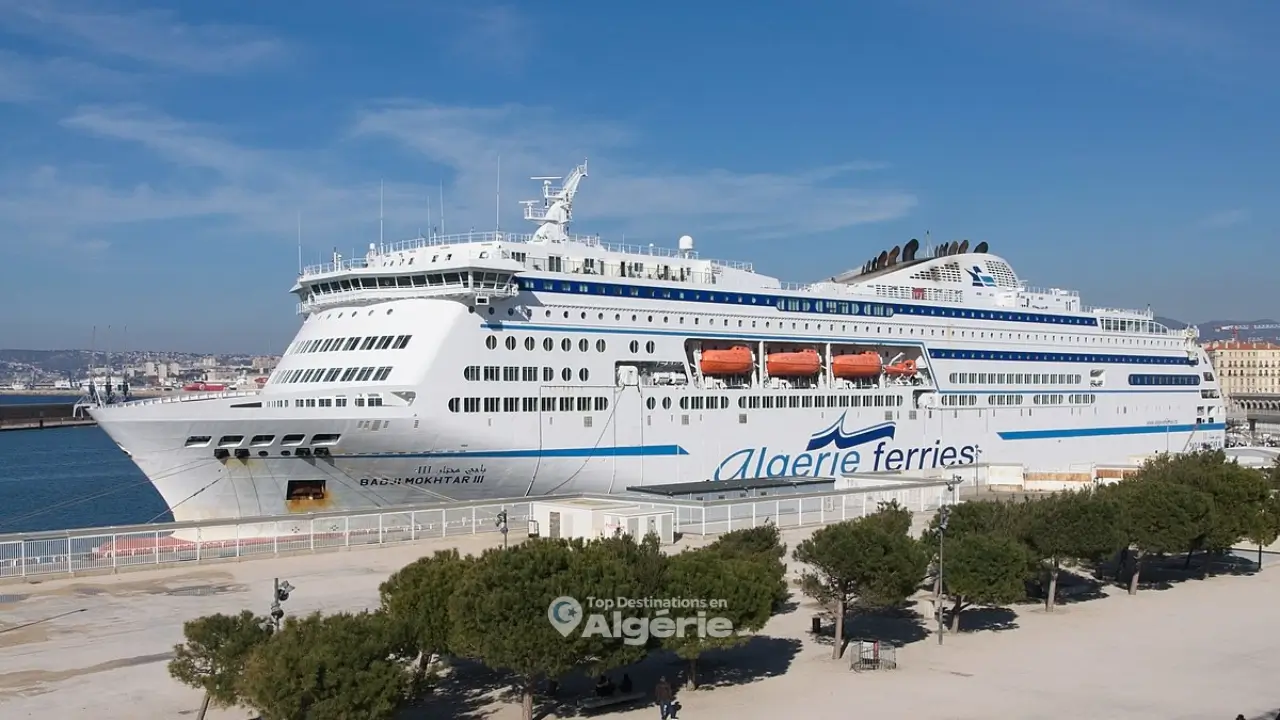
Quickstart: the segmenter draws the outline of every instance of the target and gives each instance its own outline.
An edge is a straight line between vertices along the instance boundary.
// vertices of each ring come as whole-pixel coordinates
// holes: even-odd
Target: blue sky
[[[0,347],[84,347],[99,325],[99,343],[133,348],[279,352],[298,326],[289,289],[297,266],[296,223],[300,211],[307,258],[364,246],[378,238],[379,185],[385,183],[386,239],[409,237],[440,215],[437,184],[444,183],[446,230],[492,229],[500,153],[503,226],[521,228],[518,200],[537,196],[528,175],[561,175],[585,157],[591,168],[576,205],[576,231],[669,245],[691,233],[704,255],[754,261],[760,271],[796,281],[821,278],[913,237],[986,240],[1034,285],[1077,288],[1094,305],[1141,307],[1191,321],[1276,315],[1280,227],[1277,50],[1268,32],[1280,25],[1280,4],[1115,0],[915,0],[766,2],[510,3],[405,0],[182,3],[175,9],[126,3],[0,0],[0,305]]]

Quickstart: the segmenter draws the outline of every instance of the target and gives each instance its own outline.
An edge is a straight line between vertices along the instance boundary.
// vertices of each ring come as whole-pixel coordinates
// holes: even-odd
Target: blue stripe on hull
[[[641,446],[580,448],[563,448],[467,451],[453,452],[422,452],[351,454],[336,454],[332,457],[344,459],[393,459],[432,458],[436,459],[463,458],[582,458],[665,456],[682,456],[689,455],[688,451],[678,445]]]
[[[1151,434],[1178,433],[1200,431],[1204,432],[1222,430],[1226,427],[1225,423],[1202,423],[1197,424],[1163,425],[1091,428],[1077,428],[998,432],[999,437],[1004,440],[1033,440]]]

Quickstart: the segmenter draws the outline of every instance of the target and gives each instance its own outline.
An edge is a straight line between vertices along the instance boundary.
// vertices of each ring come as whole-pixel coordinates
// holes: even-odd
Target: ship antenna
[[[301,213],[300,209],[297,213],[297,241],[298,263],[298,273],[301,277],[303,270],[303,253],[302,236]]]
[[[500,200],[501,184],[500,180],[501,176],[501,156],[498,152],[497,159],[497,173],[495,193],[495,233],[500,232],[500,222],[501,204]]]
[[[445,232],[445,210],[443,190],[443,182],[441,178],[439,182],[440,212],[440,233],[442,236]]]
[[[384,238],[383,233],[383,205],[384,181],[380,180],[379,227],[379,252],[383,251],[382,247]]]
[[[431,223],[431,209],[430,198],[429,193],[426,197],[427,223],[428,233],[430,235],[434,235],[434,229]]]

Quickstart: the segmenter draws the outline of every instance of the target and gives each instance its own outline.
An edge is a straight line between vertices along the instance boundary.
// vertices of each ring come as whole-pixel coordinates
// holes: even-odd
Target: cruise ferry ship
[[[541,179],[543,199],[524,203],[524,218],[538,225],[532,234],[484,233],[420,238],[389,246],[370,245],[366,256],[303,269],[293,289],[303,324],[262,389],[203,393],[97,406],[91,415],[152,481],[179,521],[385,507],[413,503],[579,492],[621,492],[631,486],[772,476],[840,476],[854,472],[926,469],[986,462],[1019,463],[1034,471],[1076,470],[1145,454],[1223,445],[1225,416],[1218,382],[1192,331],[1170,330],[1145,311],[1086,308],[1075,291],[1031,288],[984,242],[922,246],[916,239],[880,253],[854,270],[803,285],[782,283],[745,263],[702,258],[687,235],[674,248],[616,245],[567,233],[586,164],[562,178]]]

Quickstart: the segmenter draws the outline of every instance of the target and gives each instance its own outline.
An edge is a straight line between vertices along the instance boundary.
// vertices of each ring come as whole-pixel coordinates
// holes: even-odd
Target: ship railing
[[[497,535],[499,513],[506,511],[508,532],[526,536],[538,530],[530,498],[410,505],[369,510],[34,532],[0,535],[0,583],[120,573],[130,571],[337,551],[360,546],[383,546],[434,540],[446,542],[468,535]],[[648,493],[559,495],[538,497],[533,503],[585,499],[626,503],[672,513],[674,534],[712,535],[769,524],[781,527],[814,527],[873,514],[880,503],[894,501],[916,512],[929,513],[956,500],[942,480],[897,481],[888,476],[869,486],[834,491],[715,501],[676,500]]]
[[[1063,289],[1039,287],[1024,285],[1019,285],[1018,290],[1023,293],[1059,297],[1080,298],[1079,291]]]
[[[1154,312],[1149,309],[1134,309],[1112,308],[1092,306],[1085,306],[1084,311],[1097,315],[1106,316],[1113,316],[1119,319],[1133,319],[1150,320],[1154,318]]]
[[[376,267],[378,258],[389,254],[436,246],[491,243],[496,242],[527,243],[534,238],[534,234],[495,232],[489,231],[415,238],[378,246],[371,257],[366,255],[344,259],[338,262],[316,264],[304,267],[299,277],[302,278]],[[599,248],[611,252],[630,255],[679,259],[700,259],[697,251],[687,251],[651,245],[626,244],[605,242],[598,236],[568,235],[569,241],[589,247]],[[749,272],[755,272],[751,262],[703,258],[702,260],[717,266]]]
[[[204,391],[195,392],[181,391],[170,394],[156,397],[137,399],[108,406],[111,407],[136,406],[208,400],[222,398],[234,398],[255,396],[260,394],[261,390],[256,389],[252,390]]]
[[[380,301],[392,299],[469,297],[477,295],[484,295],[494,298],[514,297],[519,291],[518,287],[512,283],[497,287],[457,283],[448,285],[399,288],[374,288],[342,291],[318,295],[312,295],[306,300],[297,303],[296,310],[300,314],[333,305]]]

